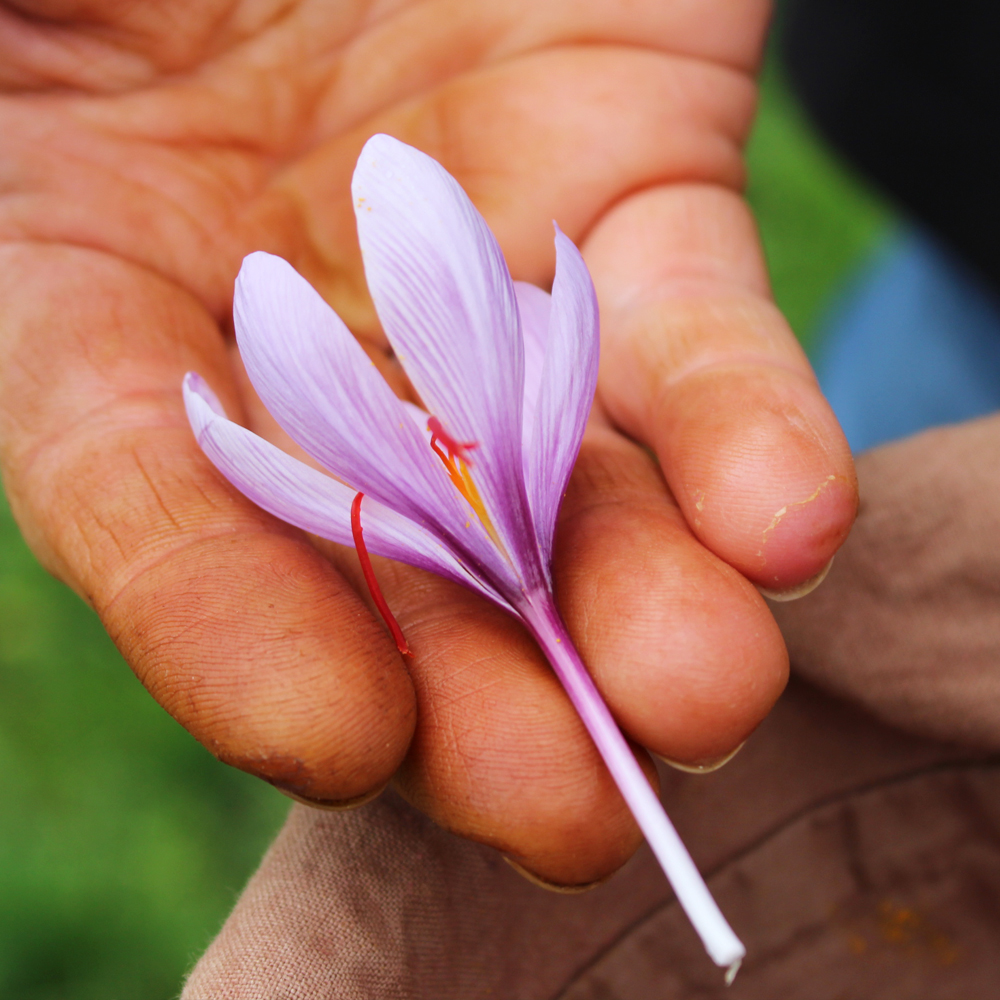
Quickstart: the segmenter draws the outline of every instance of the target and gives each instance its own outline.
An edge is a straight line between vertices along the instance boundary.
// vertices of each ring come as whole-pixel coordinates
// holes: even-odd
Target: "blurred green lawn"
[[[182,976],[214,934],[286,812],[288,802],[264,784],[218,763],[155,705],[129,671],[89,610],[38,566],[22,542],[0,498],[0,999],[5,1000],[164,1000],[176,996]],[[751,203],[757,213],[779,303],[803,341],[809,345],[825,302],[889,224],[887,210],[837,165],[810,134],[774,68],[768,68],[758,124],[749,151]]]

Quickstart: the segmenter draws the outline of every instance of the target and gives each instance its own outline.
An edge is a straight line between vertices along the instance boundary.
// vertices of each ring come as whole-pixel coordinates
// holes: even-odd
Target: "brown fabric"
[[[863,454],[857,462],[861,501],[858,519],[823,585],[803,600],[773,607],[797,672],[834,693],[866,706],[889,723],[933,738],[954,739],[1000,751],[1000,415],[935,429]]]
[[[189,978],[182,1000],[619,1000],[728,997],[732,1000],[878,1000],[956,1000],[993,995],[1000,972],[1000,769],[996,761],[891,730],[797,682],[744,749],[725,769],[706,777],[664,772],[664,801],[750,953],[734,988],[725,990],[645,849],[608,883],[580,897],[550,894],[523,881],[493,851],[451,837],[390,794],[352,814],[328,814],[297,807],[224,928]]]

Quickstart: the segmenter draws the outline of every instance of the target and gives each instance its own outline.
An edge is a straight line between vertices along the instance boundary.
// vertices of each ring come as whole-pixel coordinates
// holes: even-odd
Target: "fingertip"
[[[504,849],[506,859],[515,861],[524,876],[550,891],[569,893],[583,892],[604,882],[628,861],[643,842],[643,835],[587,735],[581,733],[581,744],[587,752],[582,755],[587,767],[580,773],[565,760],[561,766],[563,781],[552,781],[558,774],[546,775],[525,797],[519,809],[521,823],[516,840],[511,840]],[[649,753],[630,739],[629,745],[651,787],[658,793],[660,786],[657,769]],[[594,762],[600,770],[600,778],[595,781],[592,769]],[[538,836],[535,830],[545,830],[544,836]],[[572,748],[574,742],[567,742],[566,749]],[[565,777],[577,778],[567,783]]]
[[[564,503],[556,549],[555,573],[560,607],[582,655],[615,716],[626,733],[653,753],[690,765],[723,758],[745,740],[772,707],[787,682],[788,660],[782,637],[762,597],[749,582],[695,539],[648,455],[613,432],[593,430],[586,441]]]
[[[513,856],[512,850],[504,854],[504,861],[523,878],[546,891],[566,895],[578,895],[596,888],[608,881],[632,856],[644,840],[641,832],[629,813],[619,792],[611,790],[604,804],[598,798],[591,801],[597,808],[589,816],[585,802],[582,808],[577,808],[573,826],[581,824],[591,830],[606,829],[609,815],[618,829],[618,837],[612,842],[604,842],[599,851],[579,850],[580,838],[577,830],[549,822],[551,828],[562,835],[550,845],[537,842],[526,852]],[[659,774],[650,754],[631,740],[627,741],[650,786],[659,794],[660,786]],[[543,791],[541,797],[547,797],[551,808],[552,798]]]
[[[509,862],[514,860],[527,878],[552,891],[572,893],[585,891],[605,881],[628,861],[643,842],[643,836],[620,793],[604,770],[603,762],[597,764],[602,773],[599,780],[594,780],[593,772],[579,775],[565,762],[561,767],[564,777],[579,777],[575,782],[542,780],[524,795],[505,833],[505,841],[497,844]],[[659,792],[659,778],[654,762],[647,752],[630,741],[633,752],[651,786]],[[586,743],[585,759],[590,762],[592,746]]]
[[[656,447],[668,480],[693,532],[707,547],[758,586],[778,592],[798,587],[821,572],[846,538],[858,510],[857,483],[850,452],[841,429],[814,381],[797,372],[762,366],[737,366],[695,374],[672,390],[659,417]]]
[[[564,545],[573,546],[575,567],[560,574],[560,595],[568,623],[597,682],[624,731],[658,756],[695,766],[726,757],[744,741],[768,713],[788,682],[788,658],[781,635],[761,596],[747,580],[699,544],[685,528],[678,512],[664,505],[660,511],[615,509],[613,527],[599,508],[565,532]],[[613,540],[613,531],[629,542],[625,550]]]
[[[353,590],[315,550],[292,532],[257,531],[208,538],[183,547],[127,585],[102,614],[110,633],[144,684],[164,707],[220,760],[254,775],[300,798],[339,803],[356,799],[387,784],[406,754],[415,724],[415,698],[407,672],[384,630],[373,620]]]
[[[831,473],[821,480],[814,491],[805,499],[784,505],[776,511],[766,530],[762,547],[763,559],[760,571],[750,578],[772,599],[787,600],[806,594],[822,583],[836,552],[847,537],[856,515],[858,500],[856,483]]]
[[[592,741],[552,671],[527,633],[507,616],[471,595],[435,589],[436,601],[414,613],[410,628],[418,649],[426,650],[411,665],[418,694],[418,726],[411,750],[394,783],[403,796],[446,829],[494,847],[545,882],[563,886],[583,885],[602,879],[625,863],[641,843],[642,835]],[[632,748],[655,788],[656,770],[645,750]]]

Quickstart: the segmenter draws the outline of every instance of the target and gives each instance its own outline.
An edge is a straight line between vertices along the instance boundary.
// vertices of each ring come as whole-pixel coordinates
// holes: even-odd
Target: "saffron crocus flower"
[[[428,570],[469,587],[522,621],[536,639],[563,684],[713,960],[733,973],[745,951],[723,918],[581,661],[554,603],[550,566],[557,511],[577,455],[595,391],[599,340],[598,310],[591,279],[579,251],[557,228],[555,279],[551,296],[537,287],[512,281],[495,237],[456,181],[432,158],[386,135],[376,135],[364,146],[351,185],[367,282],[386,336],[426,409],[397,398],[339,317],[285,260],[260,252],[246,257],[237,281],[233,314],[241,354],[258,396],[281,425],[330,475],[305,465],[227,418],[215,396],[198,374],[190,373],[183,384],[189,417],[200,446],[222,473],[257,505],[308,532],[358,548],[370,584],[401,648],[407,646],[377,589],[366,550]]]

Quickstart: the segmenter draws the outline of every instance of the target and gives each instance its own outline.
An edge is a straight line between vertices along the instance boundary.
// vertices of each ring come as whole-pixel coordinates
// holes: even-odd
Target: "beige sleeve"
[[[1000,751],[1000,417],[993,417],[933,430],[863,454],[858,462],[861,505],[857,523],[821,587],[799,602],[772,606],[787,641],[794,669],[823,688],[864,706],[888,723],[925,735]]]
[[[190,975],[182,1000],[775,1000],[782,999],[950,1000],[993,995],[1000,971],[1000,769],[987,757],[897,732],[795,681],[775,710],[732,763],[710,776],[664,773],[664,801],[726,913],[748,946],[748,960],[728,992],[679,911],[662,876],[644,849],[610,881],[582,896],[551,894],[521,879],[498,854],[439,830],[392,793],[353,813],[321,813],[298,806],[218,937]]]

